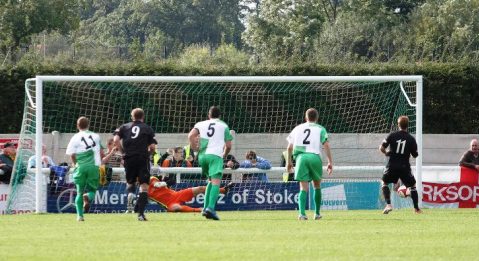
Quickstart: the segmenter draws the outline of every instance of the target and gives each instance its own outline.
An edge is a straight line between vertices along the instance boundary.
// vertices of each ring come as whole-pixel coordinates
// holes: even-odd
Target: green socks
[[[204,209],[208,208],[209,206],[209,200],[211,188],[212,185],[209,181],[206,187],[204,198]]]
[[[306,215],[305,211],[307,200],[307,192],[303,190],[300,190],[299,194],[299,198],[298,202],[300,215],[304,216]]]
[[[76,187],[77,191],[77,194],[75,198],[75,203],[77,215],[79,217],[83,217],[83,192],[82,194],[83,189],[81,189],[81,187],[77,185]]]
[[[209,208],[213,210],[215,210],[215,208],[219,193],[220,189],[220,186],[218,185],[211,185],[209,196],[208,207]]]
[[[314,195],[315,209],[315,213],[316,215],[320,215],[321,200],[322,196],[321,188],[319,188],[314,190]]]

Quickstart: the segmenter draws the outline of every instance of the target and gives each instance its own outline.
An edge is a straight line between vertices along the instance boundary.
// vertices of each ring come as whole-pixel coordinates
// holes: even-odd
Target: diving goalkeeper
[[[201,212],[203,208],[194,208],[184,205],[185,202],[192,200],[195,196],[206,191],[206,186],[200,186],[183,189],[178,191],[168,188],[167,182],[160,180],[157,176],[152,176],[150,179],[148,191],[148,198],[162,205],[166,208],[168,212]],[[220,188],[220,193],[225,194],[228,192],[232,185],[232,183],[228,183],[224,188]]]

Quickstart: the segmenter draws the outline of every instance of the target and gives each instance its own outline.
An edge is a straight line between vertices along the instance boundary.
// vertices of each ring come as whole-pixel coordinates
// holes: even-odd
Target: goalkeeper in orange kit
[[[202,208],[194,208],[184,205],[184,203],[193,199],[197,195],[205,192],[207,186],[200,186],[188,188],[177,191],[173,190],[169,188],[167,182],[160,180],[157,176],[152,176],[150,179],[148,191],[148,198],[162,205],[166,208],[168,212],[201,212]],[[232,183],[228,183],[224,188],[220,188],[220,193],[225,194],[227,193],[232,185]]]

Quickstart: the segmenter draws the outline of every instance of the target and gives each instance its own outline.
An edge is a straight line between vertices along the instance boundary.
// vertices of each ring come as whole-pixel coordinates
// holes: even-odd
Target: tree
[[[253,52],[260,57],[273,60],[293,58],[306,59],[313,51],[313,41],[318,37],[325,19],[322,12],[320,0],[308,0],[298,1],[290,0],[284,1],[268,0],[264,0],[257,7],[256,12],[252,13],[248,19],[248,25],[246,30],[243,35],[246,44],[253,49]]]
[[[49,32],[55,30],[62,34],[66,34],[78,27],[79,21],[79,6],[78,1],[74,0],[2,0],[0,3],[0,50],[5,53],[9,51],[12,53],[12,60],[16,60],[15,51],[23,44],[28,44],[32,35],[45,31]]]

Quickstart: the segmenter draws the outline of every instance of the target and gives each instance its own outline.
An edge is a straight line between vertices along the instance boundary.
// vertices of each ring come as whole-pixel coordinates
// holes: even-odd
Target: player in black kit
[[[140,108],[136,108],[131,111],[132,122],[124,124],[114,131],[114,140],[117,148],[122,148],[123,152],[124,165],[126,174],[127,188],[128,193],[127,202],[127,212],[138,212],[138,221],[147,221],[144,211],[148,201],[147,193],[150,176],[150,165],[149,158],[150,152],[154,151],[157,143],[154,137],[155,133],[151,127],[144,123],[144,111]],[[133,208],[133,203],[135,199],[136,185],[137,180],[140,186],[138,199]]]
[[[393,183],[397,183],[399,179],[410,191],[411,196],[414,205],[415,213],[422,213],[418,206],[418,194],[416,188],[416,180],[412,174],[409,160],[412,155],[415,159],[418,155],[417,144],[415,138],[407,132],[407,129],[409,124],[409,120],[407,116],[400,116],[398,119],[398,126],[400,130],[390,133],[380,146],[379,149],[385,156],[389,157],[382,179],[382,191],[387,204],[382,214],[387,214],[393,210],[390,197],[391,193],[388,184]],[[389,150],[385,150],[388,148],[389,146]]]

